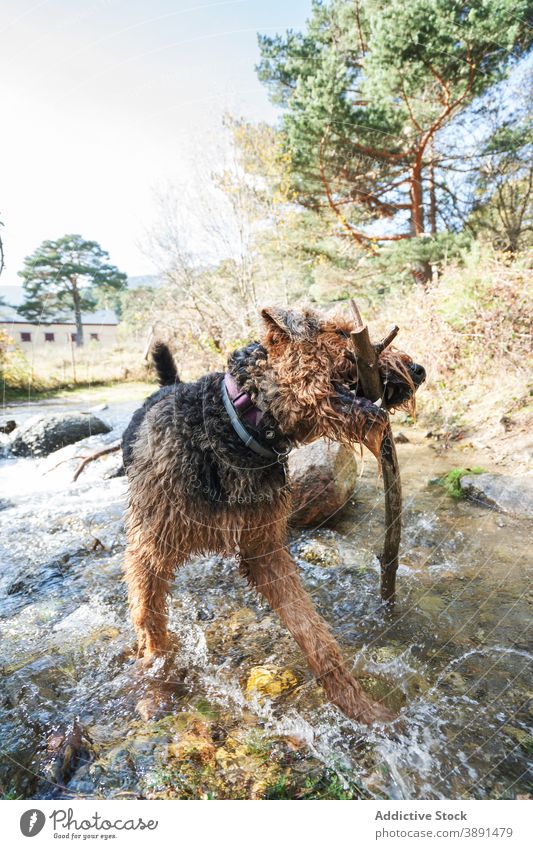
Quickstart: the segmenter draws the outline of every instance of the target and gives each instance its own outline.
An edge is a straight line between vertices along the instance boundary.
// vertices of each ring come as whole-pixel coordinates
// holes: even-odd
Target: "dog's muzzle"
[[[413,362],[408,365],[408,367],[411,377],[416,388],[418,388],[426,379],[426,372],[423,366],[419,364]]]
[[[424,368],[419,364],[412,362],[406,364],[412,383],[411,387],[403,380],[393,373],[388,376],[384,381],[384,404],[387,409],[392,409],[399,406],[409,400],[426,379],[426,373]]]

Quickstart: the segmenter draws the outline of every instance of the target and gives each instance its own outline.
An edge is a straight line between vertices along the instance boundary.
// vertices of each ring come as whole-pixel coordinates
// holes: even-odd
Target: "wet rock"
[[[66,785],[78,767],[93,759],[94,755],[92,742],[87,732],[74,720],[71,726],[64,731],[52,733],[48,739],[44,761],[41,765],[42,774],[48,782],[62,785]]]
[[[10,434],[16,429],[17,425],[15,420],[10,419],[3,421],[0,425],[0,433],[6,434]]]
[[[329,445],[321,439],[294,452],[289,459],[289,467],[293,496],[293,510],[290,521],[292,527],[311,527],[316,526],[330,519],[342,509],[354,491],[357,479],[357,465],[354,452],[344,446],[336,444]]]
[[[252,668],[247,681],[246,690],[249,694],[255,692],[272,697],[278,696],[283,692],[296,686],[297,682],[296,675],[290,670],[280,670],[272,665],[265,665]]]
[[[241,608],[233,613],[227,621],[227,632],[233,636],[237,636],[243,633],[249,625],[256,623],[256,618],[253,612],[248,608]]]
[[[452,670],[445,675],[443,680],[451,686],[453,690],[457,691],[460,693],[464,693],[468,691],[470,686],[463,676],[456,670]]]
[[[391,643],[390,645],[373,648],[371,652],[372,659],[381,664],[386,664],[396,660],[403,651],[403,647],[398,642],[397,644]]]
[[[19,579],[8,585],[6,593],[8,596],[20,593],[26,591],[27,587],[26,583],[22,580]]]
[[[155,679],[147,676],[142,685],[145,690],[145,695],[135,705],[135,710],[138,716],[146,723],[151,723],[171,713],[175,697],[184,694],[186,690],[182,680],[187,670],[177,670],[173,679],[157,678]]]
[[[341,562],[341,560],[338,548],[334,542],[329,544],[318,540],[308,540],[299,548],[299,556],[304,560],[309,563],[327,568],[338,566]]]
[[[484,473],[477,475],[466,475],[461,478],[460,485],[463,494],[472,500],[482,504],[515,516],[529,518],[533,517],[533,476],[515,476]]]
[[[503,728],[504,733],[516,742],[523,750],[529,754],[533,754],[533,735],[524,729],[509,725],[505,725]]]
[[[200,765],[205,765],[213,762],[215,758],[216,748],[211,737],[209,727],[207,723],[197,720],[191,726],[180,738],[177,743],[169,744],[168,751],[169,756],[181,760],[188,759],[196,762]]]
[[[89,413],[76,412],[58,413],[33,417],[20,427],[13,431],[9,448],[12,454],[16,456],[45,456],[65,446],[69,445],[96,434],[105,434],[110,432],[110,427],[97,417]]]
[[[437,617],[444,609],[446,605],[446,601],[438,595],[426,594],[418,600],[418,607],[431,618]]]
[[[109,468],[106,471],[103,475],[103,478],[106,480],[125,476],[125,469],[123,464],[121,460],[119,460]]]
[[[364,691],[368,695],[375,701],[381,702],[382,704],[394,713],[398,713],[406,702],[406,697],[398,685],[383,678],[373,676],[371,677],[361,677],[359,681]]]

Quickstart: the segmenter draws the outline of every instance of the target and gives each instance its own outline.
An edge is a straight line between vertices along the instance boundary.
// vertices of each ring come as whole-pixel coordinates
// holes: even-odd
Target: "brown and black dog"
[[[350,322],[341,318],[323,317],[313,310],[263,308],[264,333],[260,340],[234,352],[229,359],[227,373],[209,373],[194,383],[180,383],[173,358],[166,345],[156,345],[153,355],[161,386],[134,415],[123,437],[124,464],[129,481],[128,536],[125,571],[140,656],[147,658],[167,652],[167,596],[175,570],[192,555],[214,552],[237,558],[241,572],[275,610],[304,653],[310,667],[332,702],[350,717],[366,723],[391,718],[383,705],[371,701],[346,667],[339,647],[302,585],[297,567],[285,547],[291,503],[286,464],[289,449],[323,437],[352,446],[364,443],[377,457],[388,419],[384,410],[412,404],[417,387],[425,380],[425,370],[404,353],[389,348],[380,355],[379,366],[385,393],[381,409],[357,393],[357,363],[349,345]]]

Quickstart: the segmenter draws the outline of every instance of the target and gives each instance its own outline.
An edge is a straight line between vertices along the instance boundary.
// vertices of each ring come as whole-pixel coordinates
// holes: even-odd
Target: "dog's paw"
[[[376,723],[390,723],[397,719],[397,715],[381,702],[373,700],[366,695],[358,683],[353,679],[342,693],[338,693],[334,700],[337,705],[349,718],[361,723],[368,725]]]
[[[397,715],[392,711],[380,702],[372,702],[368,716],[368,719],[364,720],[367,724],[376,723],[390,723],[397,719]]]

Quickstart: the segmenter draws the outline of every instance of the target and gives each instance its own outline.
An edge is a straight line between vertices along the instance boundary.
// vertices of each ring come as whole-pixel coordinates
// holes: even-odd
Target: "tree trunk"
[[[74,283],[72,292],[73,298],[74,310],[76,329],[76,347],[83,347],[84,342],[83,333],[83,328],[81,311],[80,298],[76,284]]]
[[[421,157],[417,156],[411,171],[410,186],[410,194],[412,210],[411,220],[412,224],[412,228],[415,236],[424,236],[424,216],[423,197],[422,174],[422,164]],[[431,280],[432,274],[430,263],[426,260],[422,260],[413,266],[412,272],[416,282],[426,285]]]
[[[428,147],[430,157],[428,177],[429,185],[429,217],[430,231],[433,236],[437,233],[437,205],[435,179],[434,152],[434,147],[433,138],[431,138]]]
[[[422,164],[418,156],[411,170],[410,189],[410,197],[412,209],[412,219],[414,231],[416,236],[423,235],[424,231],[423,189],[422,186]]]

